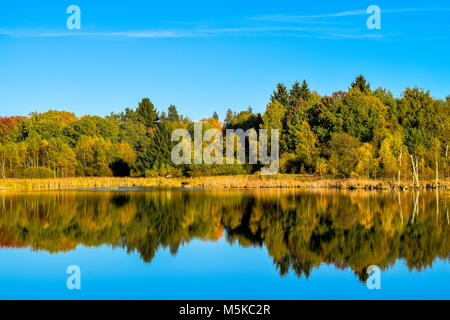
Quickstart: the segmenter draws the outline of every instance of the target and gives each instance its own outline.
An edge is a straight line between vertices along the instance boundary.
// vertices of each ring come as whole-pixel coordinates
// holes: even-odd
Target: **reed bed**
[[[208,189],[225,188],[253,189],[256,188],[303,188],[316,189],[323,188],[346,189],[390,190],[399,189],[403,190],[414,189],[449,189],[450,183],[450,179],[441,180],[438,185],[434,185],[434,181],[424,181],[418,187],[414,186],[412,182],[406,181],[399,183],[395,181],[379,180],[344,179],[321,179],[312,175],[305,175],[280,174],[271,176],[251,175],[225,176],[166,178],[162,177],[142,178],[126,177],[122,178],[114,177],[84,177],[68,178],[36,179],[0,179],[0,191],[54,190],[75,189],[107,189],[130,188],[204,188]]]

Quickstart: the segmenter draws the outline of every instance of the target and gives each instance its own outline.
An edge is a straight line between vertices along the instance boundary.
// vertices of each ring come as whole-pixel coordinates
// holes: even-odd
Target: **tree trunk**
[[[419,186],[419,178],[418,167],[419,169],[418,164],[418,159],[416,156],[416,166],[415,164],[416,172],[416,178],[417,186]]]
[[[437,188],[438,186],[438,180],[439,182],[438,173],[438,165],[437,150],[435,150],[435,167],[436,171],[435,176],[435,182]]]
[[[445,159],[445,165],[446,175],[447,179],[449,177],[448,174],[448,143],[446,144]]]
[[[6,161],[3,159],[2,158],[1,165],[1,175],[3,179],[6,178]]]
[[[399,160],[398,176],[398,182],[400,185],[401,177],[401,168],[402,152],[404,150],[400,149]]]
[[[418,187],[419,183],[418,174],[418,160],[413,158],[415,158],[415,156],[411,155],[411,159],[413,174],[413,182],[416,187]]]

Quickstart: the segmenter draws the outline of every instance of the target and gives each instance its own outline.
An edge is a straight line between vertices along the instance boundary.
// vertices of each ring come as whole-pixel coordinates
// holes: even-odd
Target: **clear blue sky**
[[[255,111],[262,112],[277,81],[290,85],[293,81],[306,79],[312,88],[323,94],[346,89],[354,78],[362,72],[374,87],[383,86],[391,90],[398,97],[407,86],[429,89],[434,97],[443,98],[450,93],[450,2],[443,0],[414,1],[323,1],[260,1],[102,1],[98,0],[42,1],[17,1],[0,2],[0,116],[26,115],[30,112],[52,109],[71,111],[78,115],[89,114],[105,115],[135,106],[142,97],[149,97],[161,111],[172,104],[196,121],[217,111],[222,119],[227,109],[240,110],[252,106]],[[81,30],[68,30],[66,7],[76,3],[81,9]],[[381,30],[368,30],[366,8],[373,3],[381,8]]]

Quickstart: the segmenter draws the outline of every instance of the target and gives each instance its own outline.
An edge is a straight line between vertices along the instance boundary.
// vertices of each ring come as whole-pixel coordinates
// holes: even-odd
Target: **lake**
[[[450,199],[446,192],[402,192],[268,189],[251,191],[235,190],[92,190],[57,191],[0,194],[0,299],[450,299],[450,236],[448,204]],[[68,290],[68,266],[79,266],[81,289]],[[366,283],[369,276],[367,268],[372,265],[380,267],[380,289],[369,289]]]

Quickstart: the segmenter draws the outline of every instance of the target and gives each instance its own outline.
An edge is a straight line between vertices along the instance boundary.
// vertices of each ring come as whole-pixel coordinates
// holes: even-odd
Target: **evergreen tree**
[[[152,102],[147,98],[143,98],[138,107],[136,111],[138,115],[138,120],[142,122],[147,128],[152,128],[156,125],[155,124],[159,117],[158,118],[158,113],[155,108]]]
[[[174,105],[170,105],[168,109],[168,120],[173,121],[174,121],[178,122],[180,119],[180,117],[176,108]]]
[[[236,116],[232,111],[230,108],[227,111],[226,116],[224,122],[225,127],[228,128],[232,127],[235,120]]]
[[[278,83],[275,91],[273,91],[273,93],[271,97],[271,102],[277,101],[278,102],[283,106],[284,106],[286,109],[289,103],[289,95],[285,85],[281,83]]]
[[[301,85],[296,81],[289,92],[289,103],[291,107],[293,106],[301,99],[304,101],[308,101],[311,95],[311,93],[307,83],[304,79]]]
[[[361,93],[365,93],[366,94],[371,92],[369,83],[366,82],[366,80],[363,75],[359,75],[353,83],[351,84],[351,88],[359,90]]]

